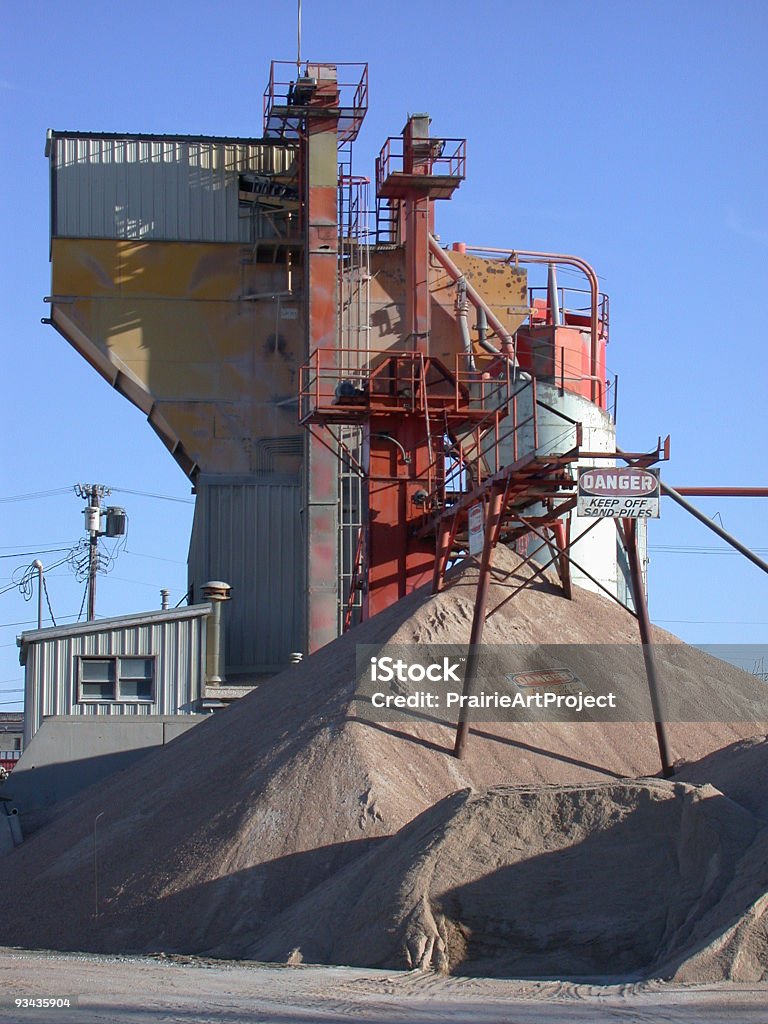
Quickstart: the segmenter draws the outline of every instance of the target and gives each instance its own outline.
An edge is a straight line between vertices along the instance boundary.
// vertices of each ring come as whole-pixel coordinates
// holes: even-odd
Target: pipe
[[[225,682],[224,650],[224,631],[222,611],[222,604],[230,599],[231,585],[221,581],[210,581],[202,585],[202,595],[205,600],[211,602],[212,610],[207,622],[206,639],[206,668],[205,679],[206,685],[218,686]]]
[[[469,282],[465,282],[467,297],[478,310],[482,308],[485,313],[488,323],[500,338],[501,344],[501,353],[516,364],[515,343],[513,337],[481,296]],[[463,278],[463,274],[441,247],[436,238],[430,232],[429,239],[429,250],[457,284]]]
[[[597,276],[593,268],[584,260],[577,256],[524,250],[517,250],[489,247],[480,247],[468,245],[466,250],[481,253],[488,253],[523,259],[525,262],[547,264],[554,263],[574,266],[583,273],[589,282],[591,310],[590,322],[591,348],[590,354],[592,381],[591,396],[594,403],[599,397],[598,381],[596,376],[598,357],[598,318],[599,290]]]
[[[373,437],[391,442],[398,448],[402,456],[403,464],[410,465],[412,461],[412,459],[400,441],[387,432],[377,432],[372,435]]]
[[[692,515],[747,558],[759,568],[768,574],[768,564],[757,555],[684,498],[680,493],[660,480],[660,491],[670,497]]]
[[[457,283],[456,313],[460,329],[467,367],[470,372],[474,372],[476,368],[474,360],[472,344],[469,330],[468,315],[467,282],[463,275]]]
[[[479,337],[478,342],[481,348],[488,352],[497,356],[501,354],[499,349],[486,339],[486,335],[488,324],[484,307],[477,307],[477,328]]]
[[[558,292],[556,268],[555,263],[549,263],[548,267],[547,288],[548,302],[551,320],[553,326],[557,327],[561,326],[561,321]]]

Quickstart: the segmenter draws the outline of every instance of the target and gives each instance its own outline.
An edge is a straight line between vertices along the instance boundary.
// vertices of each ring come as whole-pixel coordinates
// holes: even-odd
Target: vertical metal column
[[[424,189],[413,189],[405,200],[406,317],[411,344],[414,350],[428,355],[430,328],[429,251],[430,225],[430,197]],[[430,175],[430,159],[429,118],[426,114],[410,116],[403,132],[403,170],[406,175]]]
[[[337,212],[338,156],[338,88],[334,68],[310,64],[309,71],[317,77],[317,85],[308,106],[318,106],[307,113],[304,139],[306,231],[305,289],[307,311],[307,356],[317,349],[338,350],[337,318],[338,298],[338,235]],[[338,620],[338,463],[334,454],[307,431],[306,486],[307,620],[306,652],[311,653],[337,637]]]
[[[488,509],[488,518],[485,525],[484,544],[480,564],[469,650],[465,672],[463,694],[466,698],[472,695],[477,674],[478,648],[483,636],[493,555],[500,531],[505,492],[503,487],[496,487],[491,492]],[[455,738],[454,755],[457,759],[463,759],[469,731],[468,709],[462,705]]]
[[[559,574],[565,596],[569,599],[573,598],[570,564],[566,554],[570,547],[570,528],[571,524],[570,515],[564,518],[555,520],[552,525],[558,557]]]
[[[662,776],[668,778],[674,774],[670,758],[667,737],[658,695],[658,680],[653,650],[652,628],[649,617],[638,548],[636,522],[635,518],[625,520],[614,520],[628,556],[635,609],[637,616],[650,695],[661,762]]]

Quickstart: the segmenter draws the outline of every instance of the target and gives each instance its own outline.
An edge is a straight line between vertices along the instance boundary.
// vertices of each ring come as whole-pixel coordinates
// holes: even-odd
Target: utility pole
[[[38,605],[37,628],[42,630],[43,606],[43,573],[44,569],[43,564],[40,560],[35,560],[33,563],[33,567],[36,571],[38,576]]]
[[[100,495],[98,487],[94,485],[91,489],[91,509],[95,509],[96,529],[90,529],[88,573],[88,592],[87,621],[93,621],[95,617],[95,605],[96,579],[98,563],[98,543],[100,519]]]
[[[99,537],[103,535],[101,528],[101,498],[110,493],[110,489],[100,484],[79,484],[74,488],[78,496],[89,502],[84,510],[86,531],[89,535],[88,572],[87,576],[88,584],[87,621],[93,621],[95,616],[96,579],[99,567],[98,546]]]

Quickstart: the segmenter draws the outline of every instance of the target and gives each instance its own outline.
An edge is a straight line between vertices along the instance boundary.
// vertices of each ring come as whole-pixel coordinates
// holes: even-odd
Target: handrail
[[[592,377],[596,375],[598,360],[598,317],[599,289],[597,275],[592,266],[580,257],[571,255],[518,249],[511,249],[483,246],[475,246],[467,244],[466,251],[479,254],[486,253],[507,256],[509,262],[513,260],[537,264],[548,264],[553,263],[573,266],[582,271],[589,283],[591,303],[590,320],[591,347],[590,356]],[[598,401],[597,382],[593,378],[591,390],[592,402]]]
[[[466,177],[466,139],[441,137],[423,140],[431,145],[434,152],[430,154],[425,164],[425,171],[419,172],[427,175],[442,174],[463,179]],[[376,159],[376,182],[378,191],[388,176],[393,173],[403,173],[403,171],[395,168],[391,165],[405,161],[405,140],[402,135],[387,137]],[[444,150],[449,143],[455,144],[448,153]]]
[[[425,502],[426,507],[437,508],[448,492],[464,495],[483,483],[482,462],[493,458],[490,476],[502,469],[499,458],[501,444],[511,438],[512,444],[512,461],[517,462],[519,457],[518,434],[523,428],[532,423],[533,444],[531,454],[539,454],[539,410],[544,409],[561,419],[568,425],[558,437],[565,439],[572,429],[576,429],[576,446],[579,442],[579,422],[555,407],[549,405],[537,397],[537,379],[531,378],[510,395],[508,404],[513,412],[497,410],[496,415],[490,415],[478,424],[474,424],[466,445],[459,442],[455,454],[455,463],[446,474],[440,487],[433,488],[429,493]],[[529,388],[532,392],[531,414],[521,421],[517,421],[517,398]],[[465,471],[469,473],[474,486],[454,488],[448,486],[458,478],[460,482]],[[436,460],[427,467],[427,474],[431,477],[437,466]],[[512,419],[509,428],[501,432],[501,424],[504,419]],[[439,458],[446,459],[446,453],[442,452]],[[551,448],[541,454],[551,454]],[[495,430],[495,437],[489,436]]]

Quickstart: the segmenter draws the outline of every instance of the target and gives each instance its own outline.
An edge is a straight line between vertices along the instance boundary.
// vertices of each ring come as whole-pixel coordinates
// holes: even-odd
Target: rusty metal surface
[[[338,349],[338,211],[337,207],[338,143],[338,117],[318,110],[308,120],[304,141],[307,172],[306,191],[306,226],[305,293],[307,305],[305,356],[317,348]],[[311,653],[334,639],[338,633],[339,561],[338,461],[330,449],[307,431],[304,476],[304,515],[306,566],[306,637],[299,649]],[[334,72],[333,78],[319,84],[312,100],[322,107],[324,99],[332,102],[338,91]]]

